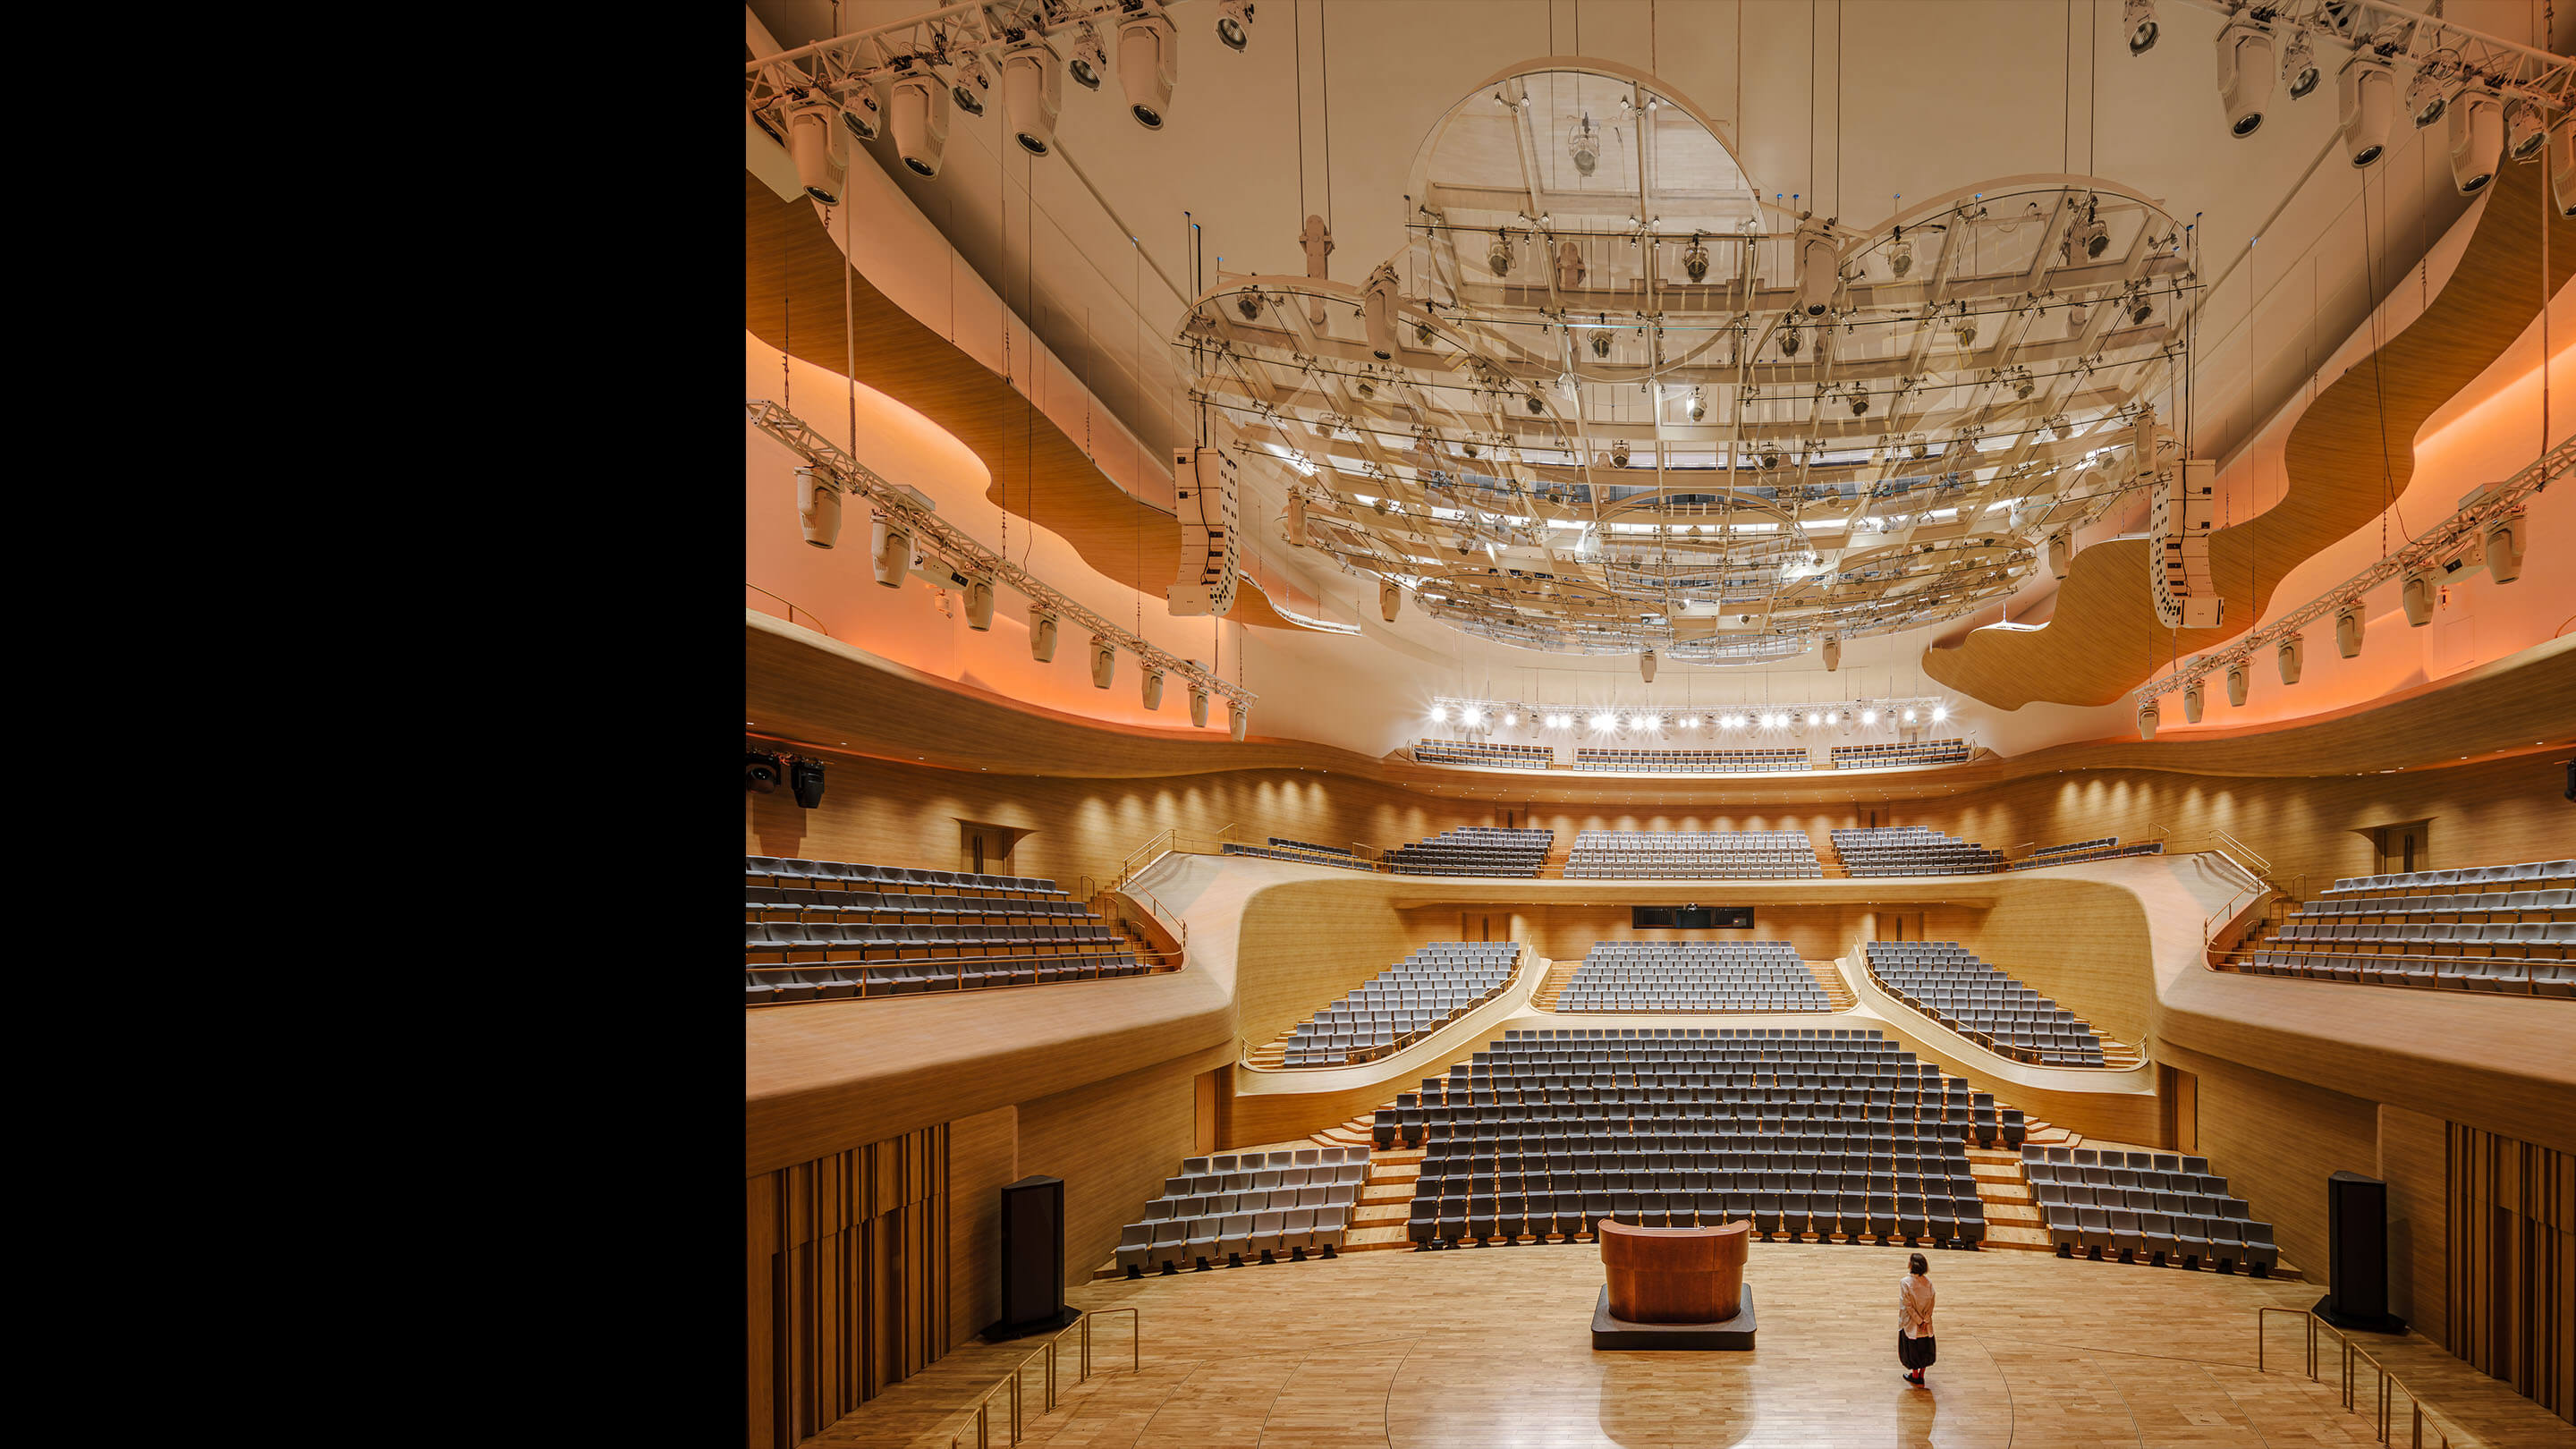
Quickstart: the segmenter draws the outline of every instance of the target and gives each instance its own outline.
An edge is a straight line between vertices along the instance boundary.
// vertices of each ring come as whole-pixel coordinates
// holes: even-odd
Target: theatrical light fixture
[[[2384,152],[2394,113],[2393,80],[2386,64],[2359,51],[2340,68],[2337,75],[2339,131],[2351,165],[2362,169],[2375,163]]]
[[[1230,49],[1240,53],[1246,50],[1255,9],[1254,0],[1220,0],[1218,17],[1214,27],[1219,40]]]
[[[1624,438],[1613,441],[1611,452],[1613,465],[1620,468],[1625,468],[1629,465],[1631,454],[1628,442]]]
[[[2505,142],[2501,103],[2496,97],[2480,92],[2464,92],[2451,109],[2448,126],[2450,167],[2457,190],[2464,195],[2474,195],[2494,179]]]
[[[843,122],[851,134],[864,141],[875,141],[882,132],[884,121],[883,105],[879,85],[862,83],[848,94],[842,112]]]
[[[1903,722],[1909,724],[1915,723],[1917,717],[1915,709],[1908,708],[1903,713]]]
[[[788,114],[788,147],[801,185],[811,198],[828,205],[837,205],[846,173],[846,146],[832,122],[833,108],[817,103],[799,107]]]
[[[1643,682],[1651,684],[1656,675],[1657,661],[1655,651],[1649,649],[1642,652],[1640,656],[1640,669]]]
[[[1581,286],[1587,270],[1577,243],[1570,239],[1560,242],[1555,259],[1556,286],[1560,292],[1570,292]]]
[[[1148,667],[1143,671],[1140,691],[1143,707],[1149,711],[1158,711],[1161,705],[1165,677],[1162,671]]]
[[[2122,25],[2127,34],[2128,47],[2132,55],[2140,55],[2153,48],[2158,38],[2159,30],[2154,0],[2123,0]]]
[[[2345,659],[2356,658],[2362,647],[2366,624],[2359,602],[2348,603],[2337,610],[2334,617],[2334,630],[2339,653]]]
[[[1209,694],[1203,687],[1194,682],[1188,687],[1188,706],[1192,727],[1203,728],[1207,725],[1209,710]]]
[[[745,769],[745,786],[751,793],[770,794],[775,792],[783,777],[786,766],[785,757],[775,753],[760,751],[747,751]]]
[[[2282,75],[2289,97],[2293,100],[2302,99],[2314,92],[2321,81],[2321,72],[2316,63],[2311,43],[2305,30],[2293,28],[2291,38],[2282,53]]]
[[[1837,254],[1827,223],[1810,217],[1802,218],[1795,234],[1798,262],[1796,302],[1809,317],[1822,317],[1829,308],[1840,280]]]
[[[1805,716],[1805,721],[1808,725],[1813,726],[1819,724],[1819,715],[1815,712],[1810,711]]]
[[[1059,622],[1055,616],[1032,606],[1030,613],[1030,647],[1034,661],[1042,664],[1051,662],[1055,654],[1059,636]]]
[[[1704,283],[1709,267],[1709,256],[1698,232],[1694,234],[1682,257],[1683,267],[1686,275],[1692,283]]]
[[[1914,260],[1910,241],[1904,239],[1900,229],[1886,256],[1893,275],[1901,278],[1909,273]]]
[[[939,174],[950,126],[952,100],[949,91],[929,75],[909,75],[897,81],[891,92],[890,127],[899,156],[908,169],[926,178]]]
[[[2273,38],[2260,27],[2242,20],[2232,20],[2222,28],[2217,41],[2218,86],[2233,136],[2246,138],[2260,128],[2275,82]]]
[[[1828,711],[1824,713],[1823,723],[1829,726],[1837,725],[1839,721],[1839,711]]]
[[[1397,345],[1395,319],[1400,303],[1399,279],[1391,263],[1382,263],[1369,277],[1363,287],[1362,314],[1367,342],[1375,358],[1382,363],[1393,359]]]
[[[1785,356],[1795,356],[1799,350],[1801,341],[1798,330],[1792,325],[1784,325],[1780,331],[1778,342],[1781,353]]]
[[[980,117],[986,112],[981,96],[991,86],[980,62],[970,57],[960,69],[958,79],[951,87],[951,94],[958,107],[971,115]]]
[[[1248,730],[1249,707],[1240,701],[1229,700],[1229,727],[1232,740],[1239,743],[1245,740]]]
[[[1604,713],[1594,715],[1589,722],[1592,729],[1606,731],[1616,727],[1617,720],[1614,715]]]
[[[1652,727],[1653,722],[1649,717],[1640,715],[1633,718],[1630,723],[1632,728],[1638,731],[1645,731]]]
[[[1429,712],[1429,716],[1434,723],[1446,723],[1448,718],[1448,712],[1445,705],[1435,704]]]
[[[2226,671],[2226,692],[2231,707],[2243,707],[2248,700],[2249,672],[2246,660],[2236,659],[2229,664]]]
[[[1096,688],[1106,690],[1114,680],[1116,653],[1114,646],[1105,640],[1095,637],[1090,643],[1090,661],[1092,682]]]
[[[1506,728],[1517,727],[1520,721],[1519,715],[1515,712],[1507,712],[1503,721]]]
[[[2096,217],[2089,215],[2070,229],[2067,245],[2067,252],[2070,258],[2078,254],[2089,259],[2098,259],[2108,247],[2108,226]]]
[[[797,757],[791,760],[788,767],[790,785],[799,806],[809,809],[818,807],[823,797],[825,786],[825,767],[818,761]]]
[[[2538,157],[2545,142],[2546,132],[2546,116],[2535,103],[2525,98],[2517,97],[2505,102],[2503,117],[2506,134],[2505,151],[2510,158],[2518,162],[2529,162]]]
[[[2428,572],[2409,572],[2401,579],[2401,606],[2410,627],[2422,628],[2430,622],[2435,604],[2435,584]]]
[[[1053,53],[1042,46],[1030,45],[1007,53],[1002,62],[1004,100],[1017,143],[1030,155],[1050,155],[1061,104],[1062,67]]]
[[[1157,14],[1123,22],[1119,28],[1119,77],[1133,117],[1148,130],[1161,130],[1177,78],[1178,48],[1171,21]]]
[[[2405,107],[2418,130],[2428,127],[2441,119],[2447,107],[2449,92],[2447,85],[2447,67],[2437,65],[2429,55],[2418,68],[2405,93]]]
[[[1611,349],[1611,340],[1607,328],[1596,328],[1590,340],[1590,348],[1596,358],[1605,359],[1609,356]]]
[[[983,578],[970,578],[964,588],[967,621],[969,628],[981,632],[990,630],[994,616],[995,594],[991,581]]]
[[[2282,682],[2285,686],[2297,684],[2300,680],[2303,663],[2303,644],[2300,636],[2293,634],[2279,644],[2276,655],[2277,668]]]
[[[811,467],[796,468],[800,527],[805,541],[808,545],[827,550],[835,547],[841,514],[840,492],[818,476],[818,470]]]
[[[1946,721],[1948,717],[1946,706],[1935,706],[1931,712],[1932,721],[1938,723]]]
[[[1507,235],[1498,231],[1488,253],[1488,263],[1490,271],[1498,278],[1507,275],[1510,269],[1511,257]]]
[[[2132,295],[2128,304],[2128,314],[2132,325],[2142,326],[2153,317],[2153,301],[2145,292],[2139,292]]]
[[[877,515],[872,522],[871,556],[873,575],[879,585],[890,588],[899,587],[910,570],[913,557],[913,538],[909,531],[883,515]]]
[[[1402,595],[1400,586],[1390,581],[1382,581],[1380,585],[1380,602],[1383,621],[1390,624],[1396,621],[1401,607]]]
[[[1700,721],[1696,716],[1685,716],[1678,721],[1678,727],[1687,730],[1695,730],[1699,727]]]
[[[1109,68],[1105,46],[1092,26],[1085,22],[1073,47],[1073,55],[1068,66],[1069,73],[1077,83],[1090,90],[1098,91]]]
[[[2139,705],[2136,716],[2139,732],[2143,740],[2153,741],[2160,719],[2160,712],[2155,700],[2146,700]]]
[[[2511,583],[2519,578],[2524,559],[2524,513],[2513,513],[2488,521],[2483,531],[2483,555],[2491,578],[2498,583]]]
[[[1822,641],[1821,652],[1826,672],[1833,672],[1838,670],[1841,648],[1840,638],[1833,636],[1828,636]]]
[[[1875,726],[1878,718],[1876,709],[1864,709],[1861,713],[1861,723],[1865,726]]]
[[[1461,722],[1466,725],[1473,726],[1481,725],[1483,721],[1483,713],[1472,705],[1461,709]]]
[[[1691,422],[1698,423],[1704,420],[1706,412],[1705,399],[1700,389],[1694,388],[1687,407],[1687,414]]]
[[[2205,706],[2205,693],[2201,682],[2195,681],[2184,690],[2184,711],[2187,724],[2199,724],[2203,718]]]
[[[1600,151],[1599,128],[1586,113],[1576,122],[1569,126],[1567,140],[1570,157],[1578,172],[1585,177],[1591,176],[1597,168]]]

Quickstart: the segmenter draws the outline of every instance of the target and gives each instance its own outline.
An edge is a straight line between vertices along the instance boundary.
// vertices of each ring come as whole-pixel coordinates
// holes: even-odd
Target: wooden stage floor
[[[1559,1446],[1905,1445],[2044,1446],[2359,1446],[2375,1442],[2373,1418],[2341,1410],[2329,1337],[2322,1383],[2307,1381],[2297,1320],[2273,1318],[2269,1374],[2255,1372],[2255,1307],[2312,1304],[2321,1287],[2010,1252],[1931,1252],[1940,1358],[1926,1391],[1904,1384],[1894,1355],[1895,1300],[1905,1249],[1756,1243],[1748,1270],[1761,1321],[1753,1353],[1594,1353],[1587,1330],[1602,1271],[1592,1244],[1384,1253],[1079,1286],[1070,1297],[1084,1308],[1138,1307],[1143,1324],[1143,1371],[1131,1374],[1125,1318],[1095,1320],[1095,1377],[1075,1388],[1072,1339],[1067,1338],[1059,1409],[1042,1414],[1038,1372],[1029,1374],[1027,1442],[1104,1449],[1344,1449],[1553,1449]],[[2452,1445],[2576,1446],[2576,1429],[2412,1335],[2372,1350],[2456,1422]],[[946,1445],[960,1406],[1004,1374],[1027,1347],[974,1343],[843,1420],[818,1441],[835,1446]],[[1004,1403],[997,1400],[993,1444],[1009,1443]],[[2377,1388],[2364,1368],[2356,1399],[2368,1410]],[[2408,1442],[2403,1399],[2391,1439]]]

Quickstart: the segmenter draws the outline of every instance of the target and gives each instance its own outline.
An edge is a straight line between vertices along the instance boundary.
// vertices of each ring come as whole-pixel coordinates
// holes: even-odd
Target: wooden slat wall
[[[2449,1128],[2450,1172],[2448,1334],[2452,1352],[2572,1422],[2576,1422],[2576,1156],[2454,1123]]]
[[[950,1128],[942,1123],[747,1180],[749,1427],[750,1449],[793,1449],[887,1387],[935,1362],[950,1344],[948,1172]]]

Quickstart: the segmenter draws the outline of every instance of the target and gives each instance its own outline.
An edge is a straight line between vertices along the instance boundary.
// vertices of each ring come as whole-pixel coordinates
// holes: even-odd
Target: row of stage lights
[[[1704,725],[1719,730],[1795,728],[1802,720],[1796,711],[1765,711],[1747,714],[1727,713],[1709,716],[1685,715],[1671,721],[1676,728],[1693,731]],[[1482,727],[1492,719],[1505,728],[1520,728],[1523,716],[1515,710],[1495,712],[1471,705],[1454,708],[1439,704],[1429,712],[1433,723],[1455,723],[1472,728]],[[1880,724],[1881,711],[1871,706],[1855,710],[1831,708],[1804,712],[1802,724],[1812,727],[1840,727],[1847,718],[1866,728]],[[1622,715],[1605,710],[1582,718],[1594,731],[1611,731],[1623,727],[1642,732],[1662,729],[1666,720],[1659,714]],[[1945,724],[1950,716],[1945,705],[1926,709],[1915,707],[1885,711],[1889,725]],[[1530,715],[1531,727],[1562,731],[1574,727],[1578,716],[1567,712]]]

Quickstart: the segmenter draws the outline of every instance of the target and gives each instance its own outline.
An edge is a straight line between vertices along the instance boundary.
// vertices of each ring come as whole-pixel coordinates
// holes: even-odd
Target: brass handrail
[[[2370,1364],[2377,1376],[2376,1442],[2388,1444],[2392,1424],[2395,1393],[2404,1392],[2410,1404],[2410,1449],[2424,1449],[2424,1429],[2429,1418],[2443,1449],[2451,1443],[2437,1416],[2429,1414],[2419,1394],[2394,1375],[2379,1360],[2359,1348],[2346,1333],[2319,1318],[2314,1310],[2269,1305],[2257,1307],[2257,1372],[2267,1372],[2267,1340],[2264,1335],[2265,1315],[2275,1313],[2296,1315],[2306,1322],[2306,1372],[2311,1381],[2319,1380],[2317,1333],[2320,1324],[2342,1344],[2340,1403],[2345,1410],[2358,1413],[2354,1392],[2354,1359]]]
[[[1018,1362],[1009,1373],[985,1391],[971,1406],[975,1449],[991,1449],[991,1402],[1006,1389],[1011,1392],[1008,1445],[1020,1444],[1023,1435],[1022,1406],[1026,1372],[1032,1363],[1045,1358],[1044,1413],[1051,1413],[1058,1405],[1058,1351],[1065,1335],[1079,1332],[1078,1384],[1092,1376],[1092,1319],[1125,1312],[1131,1319],[1131,1372],[1141,1372],[1141,1317],[1133,1306],[1082,1311],[1076,1322],[1047,1335],[1043,1342]],[[962,1426],[952,1433],[948,1449],[962,1449],[969,1426]]]

